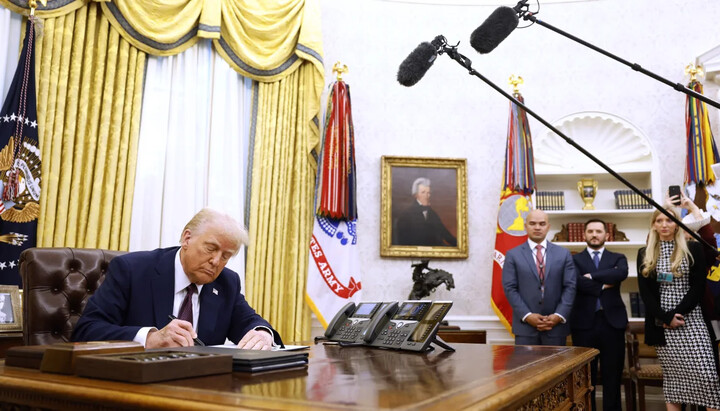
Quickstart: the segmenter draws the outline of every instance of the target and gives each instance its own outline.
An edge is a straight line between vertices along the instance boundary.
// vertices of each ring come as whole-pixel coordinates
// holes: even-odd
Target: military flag
[[[19,63],[0,113],[0,278],[0,283],[10,285],[22,285],[18,267],[19,255],[25,249],[36,245],[37,220],[39,212],[41,169],[36,102],[34,51],[35,33],[35,17],[31,16],[26,26],[26,31]]]
[[[530,131],[526,113],[514,103],[510,102],[505,159],[505,167],[496,230],[496,239],[493,260],[491,299],[492,307],[505,327],[511,332],[512,318],[512,309],[505,295],[502,283],[502,271],[507,251],[519,245],[528,239],[524,225],[525,218],[531,207],[531,195],[536,187],[532,143]],[[520,102],[525,102],[516,87],[513,96]],[[523,79],[519,78],[513,84],[517,86]]]
[[[685,108],[687,148],[685,179],[685,183],[691,199],[695,199],[696,190],[706,189],[708,199],[704,208],[717,220],[720,216],[720,187],[711,166],[716,163],[720,162],[720,158],[711,129],[706,103],[688,95]],[[720,263],[716,259],[707,276],[706,289],[703,299],[704,307],[711,320],[716,321],[720,319],[719,310],[715,306],[720,304]],[[689,67],[685,70],[693,75],[687,87],[701,94],[703,93],[703,85],[695,78],[695,74],[701,73],[701,68]],[[698,233],[709,235],[713,231],[708,227],[703,227]],[[716,243],[720,243],[720,236],[715,234]]]
[[[712,165],[720,161],[720,156],[714,140],[705,103],[691,96],[687,96],[686,101],[686,124],[687,150],[685,180],[685,184],[698,184],[704,186],[714,182],[714,175],[711,168]],[[701,94],[703,93],[703,87],[701,83],[693,78],[687,87]]]
[[[356,293],[361,290],[361,286],[357,256],[357,238],[356,223],[357,219],[354,139],[349,86],[339,78],[330,88],[324,126],[324,134],[317,175],[315,203],[316,209],[313,233],[310,244],[310,255],[306,296],[306,300],[324,328],[338,310],[350,301],[351,297],[360,298]]]

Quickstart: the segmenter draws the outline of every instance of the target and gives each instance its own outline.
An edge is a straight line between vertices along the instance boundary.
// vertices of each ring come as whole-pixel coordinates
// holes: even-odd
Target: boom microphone
[[[518,12],[514,8],[507,7],[503,6],[498,8],[477,28],[472,33],[470,39],[471,46],[478,52],[482,54],[488,53],[495,49],[518,25],[519,21]]]
[[[410,87],[416,84],[425,74],[433,64],[438,54],[437,47],[429,42],[424,42],[417,46],[400,65],[397,75],[398,82],[406,87]]]

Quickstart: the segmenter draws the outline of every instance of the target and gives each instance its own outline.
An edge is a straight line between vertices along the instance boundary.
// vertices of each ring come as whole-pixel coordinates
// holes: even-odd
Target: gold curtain
[[[145,55],[120,37],[118,32],[112,28],[97,4],[92,3],[59,17],[43,19],[43,34],[36,47],[36,72],[38,84],[38,111],[43,180],[38,227],[38,247],[64,246],[127,250],[129,243],[129,231],[145,61]]]
[[[310,336],[310,311],[304,300],[313,212],[313,191],[317,164],[309,152],[319,144],[319,132],[315,122],[317,112],[311,111],[312,103],[319,100],[317,85],[318,78],[317,71],[312,63],[306,63],[284,79],[273,83],[259,83],[254,96],[254,108],[258,112],[255,130],[250,213],[250,244],[246,266],[247,297],[249,301],[280,333],[285,341],[303,341]]]
[[[49,0],[46,7],[40,6],[36,14],[46,20],[46,37],[39,53],[38,117],[43,121],[41,148],[43,152],[43,189],[38,238],[38,246],[65,246],[127,249],[145,55],[173,55],[186,49],[202,38],[211,38],[218,53],[238,72],[257,81],[255,85],[255,128],[249,227],[251,239],[246,266],[246,296],[259,313],[271,322],[288,342],[309,338],[310,312],[304,301],[313,213],[312,209],[316,164],[311,154],[319,145],[318,121],[323,83],[322,43],[319,0],[170,0],[165,2],[82,0]],[[25,0],[0,0],[2,5],[18,13],[28,14]]]
[[[313,61],[322,73],[320,12],[318,0],[169,0],[165,1],[127,0],[122,1],[92,0],[49,0],[47,6],[38,3],[37,15],[42,18],[59,17],[88,4],[100,3],[104,15],[123,38],[135,47],[151,55],[164,56],[177,54],[192,46],[201,38],[213,39],[215,48],[228,64],[241,74],[259,81],[276,81],[294,71],[305,60]],[[0,4],[18,13],[28,14],[27,0],[0,0]]]

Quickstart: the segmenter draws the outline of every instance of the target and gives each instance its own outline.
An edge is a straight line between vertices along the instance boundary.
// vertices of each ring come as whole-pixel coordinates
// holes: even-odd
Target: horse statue
[[[440,269],[433,269],[428,267],[429,260],[421,260],[420,263],[411,265],[414,269],[412,278],[414,283],[412,290],[408,298],[410,300],[420,300],[430,295],[439,286],[444,283],[447,290],[454,288],[454,282],[452,274]]]

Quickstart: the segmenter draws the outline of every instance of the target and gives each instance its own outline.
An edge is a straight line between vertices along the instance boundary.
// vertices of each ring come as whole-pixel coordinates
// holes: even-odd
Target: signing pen
[[[198,338],[193,338],[194,344],[197,346],[205,346],[205,344]],[[167,316],[171,321],[176,319],[178,318],[171,314]]]

